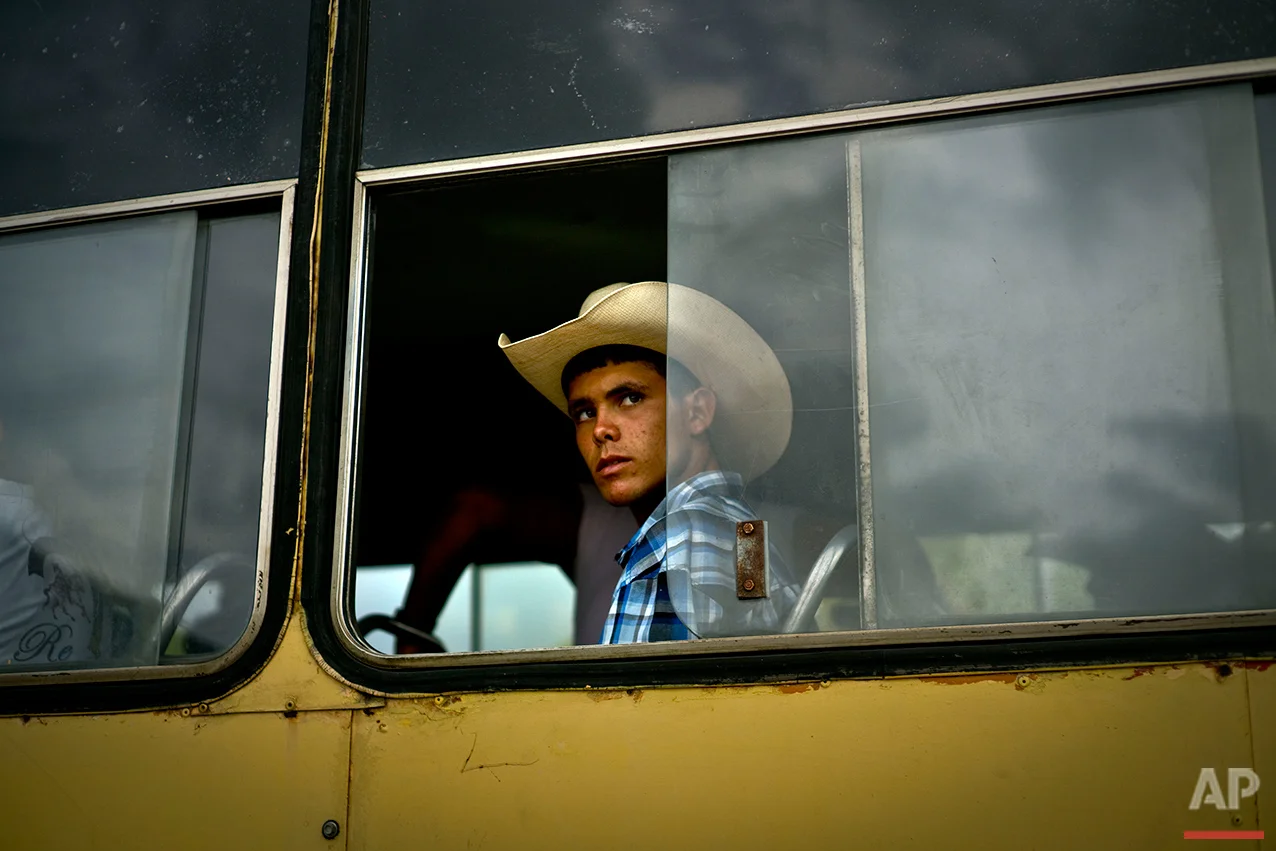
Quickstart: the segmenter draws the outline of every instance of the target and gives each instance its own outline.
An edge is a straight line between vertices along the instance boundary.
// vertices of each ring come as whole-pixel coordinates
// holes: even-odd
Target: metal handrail
[[[198,562],[183,575],[166,597],[161,614],[159,647],[161,651],[169,645],[189,606],[198,592],[217,574],[227,571],[228,567],[237,564],[255,570],[255,564],[248,558],[238,553],[230,552],[220,552],[208,556]]]
[[[832,537],[815,562],[798,599],[783,628],[785,634],[809,631],[824,590],[834,570],[847,550],[854,545],[858,537],[858,526],[853,523],[842,528]]]
[[[442,653],[447,652],[440,640],[433,634],[426,632],[385,614],[371,614],[359,619],[355,625],[360,635],[364,640],[371,631],[382,630],[392,635],[397,639],[405,639],[416,642],[426,648],[419,652],[430,653]]]

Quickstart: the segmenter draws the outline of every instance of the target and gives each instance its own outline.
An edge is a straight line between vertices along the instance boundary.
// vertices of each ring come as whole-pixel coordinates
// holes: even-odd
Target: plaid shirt
[[[800,590],[773,548],[770,554],[770,584],[766,598],[739,600],[736,594],[736,523],[758,518],[743,499],[743,478],[734,472],[711,471],[697,475],[675,487],[616,557],[622,570],[599,643],[610,644],[777,632]]]

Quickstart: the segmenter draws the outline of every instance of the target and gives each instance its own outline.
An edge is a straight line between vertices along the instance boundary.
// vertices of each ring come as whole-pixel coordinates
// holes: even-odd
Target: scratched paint
[[[1233,828],[1229,814],[1195,813],[1188,824],[1186,806],[1200,765],[1250,762],[1250,709],[1241,677],[1255,673],[1240,666],[1223,688],[1205,664],[1133,668],[728,687],[643,689],[640,701],[626,690],[462,695],[466,713],[447,717],[429,710],[433,700],[392,700],[376,715],[390,720],[384,733],[369,719],[356,717],[352,735],[351,848],[379,848],[409,842],[449,847],[524,848],[579,847],[610,835],[626,790],[647,789],[660,812],[661,843],[673,847],[775,848],[800,833],[805,847],[844,847],[849,828],[866,847],[1024,847],[1021,831],[988,832],[988,824],[1031,822],[1034,848],[1092,847],[1101,829],[1109,847],[1166,846],[1184,830]],[[768,789],[766,819],[740,819],[736,790],[762,784]],[[1237,814],[1245,824],[1258,824],[1254,806]]]

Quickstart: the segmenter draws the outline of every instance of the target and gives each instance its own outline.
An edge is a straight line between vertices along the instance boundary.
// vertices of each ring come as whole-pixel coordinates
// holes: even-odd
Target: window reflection
[[[186,421],[188,439],[181,511],[176,517],[171,540],[178,580],[188,577],[197,566],[215,567],[200,590],[200,606],[185,613],[171,653],[182,655],[225,651],[240,637],[250,617],[254,599],[261,488],[266,435],[267,393],[279,227],[277,212],[210,219],[200,223],[202,253],[196,273],[202,292],[197,367],[188,376],[190,407]]]
[[[1065,613],[1136,614],[1245,609],[1276,604],[1261,586],[1266,565],[1250,549],[1251,533],[1230,541],[1216,531],[1218,524],[1261,524],[1273,516],[1271,434],[1276,418],[1267,384],[1273,359],[1271,288],[1252,101],[1248,87],[1043,110],[1022,116],[986,118],[865,135],[861,142],[875,526],[886,540],[912,534],[922,540],[941,590],[942,619],[987,620]],[[889,612],[896,623],[929,620],[909,595]],[[891,546],[879,550],[882,570],[890,570]]]
[[[1276,356],[1276,321],[1252,89],[1243,85],[690,153],[670,159],[669,279],[710,294],[747,319],[779,356],[794,391],[793,439],[777,467],[747,487],[750,502],[779,528],[803,530],[783,543],[799,571],[810,570],[826,540],[849,523],[871,531],[874,568],[866,577],[852,554],[835,570],[810,628],[825,629],[1251,609],[1276,605],[1271,559],[1276,502],[1276,398],[1270,383]],[[867,399],[869,440],[857,441],[856,403]],[[867,386],[854,386],[857,334],[867,371]],[[857,513],[857,499],[872,510],[871,522]],[[871,480],[857,474],[858,452]]]
[[[782,366],[792,392],[792,431],[787,448],[771,470],[745,484],[744,499],[766,523],[773,546],[800,583],[827,544],[843,527],[856,524],[853,355],[845,140],[835,136],[718,149],[671,157],[669,173],[669,280],[707,294],[729,307],[762,337]],[[831,628],[860,628],[860,616],[853,546],[822,595],[831,600],[820,619]],[[670,329],[678,328],[680,299],[670,297]],[[670,339],[670,358],[681,359],[685,346]],[[759,436],[772,430],[763,416],[756,423]]]
[[[242,633],[252,608],[279,215],[273,214],[201,220],[194,211],[0,236],[0,420],[0,663],[4,669],[148,665],[168,656],[223,651]],[[203,630],[188,613],[219,627]]]

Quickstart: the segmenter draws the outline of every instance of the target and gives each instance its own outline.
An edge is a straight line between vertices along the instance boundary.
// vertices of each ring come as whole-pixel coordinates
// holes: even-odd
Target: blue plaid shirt
[[[675,487],[616,557],[622,570],[599,643],[612,644],[777,632],[796,600],[799,590],[774,548],[770,554],[770,582],[766,598],[739,600],[736,593],[736,523],[758,518],[743,498],[743,478],[733,472],[713,471],[698,474]]]

